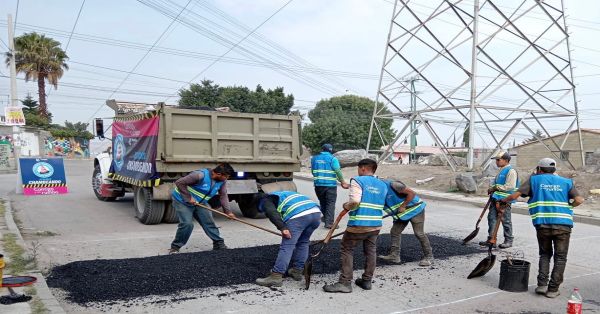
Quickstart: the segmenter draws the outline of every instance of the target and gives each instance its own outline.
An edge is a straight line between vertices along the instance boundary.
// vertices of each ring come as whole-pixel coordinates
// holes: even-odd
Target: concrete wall
[[[559,167],[566,169],[570,168],[569,164],[563,160],[559,160],[550,153],[543,145],[538,142],[530,144],[516,147],[511,150],[517,153],[517,166],[523,168],[535,168],[539,160],[546,157],[557,159],[557,162],[562,163]],[[567,141],[564,146],[564,151],[568,152],[568,157],[572,164],[577,168],[581,168],[582,166],[581,156],[579,152],[579,144],[577,132],[572,132],[568,137]],[[590,154],[600,148],[600,134],[582,130],[582,138],[584,150],[585,153]],[[550,139],[546,139],[542,141],[550,147],[555,154],[560,157],[560,153]],[[559,145],[563,142],[565,135],[561,135],[553,138],[555,142]]]

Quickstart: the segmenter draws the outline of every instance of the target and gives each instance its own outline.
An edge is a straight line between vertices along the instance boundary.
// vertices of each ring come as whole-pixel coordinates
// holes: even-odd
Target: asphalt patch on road
[[[119,301],[151,296],[169,296],[188,290],[253,283],[256,278],[263,277],[269,273],[279,250],[279,245],[263,246],[157,256],[141,258],[78,261],[54,267],[47,279],[48,286],[66,291],[68,300],[83,305],[96,302]],[[435,258],[439,259],[481,253],[479,249],[472,246],[463,246],[460,240],[433,235],[429,235]],[[313,274],[336,274],[340,268],[340,240],[332,240],[313,263]],[[414,235],[402,235],[402,262],[415,262],[422,258],[421,246]],[[390,244],[389,233],[378,238],[378,254],[388,253]],[[354,264],[355,269],[362,269],[364,261],[361,248],[356,248]],[[378,267],[387,264],[378,260]]]

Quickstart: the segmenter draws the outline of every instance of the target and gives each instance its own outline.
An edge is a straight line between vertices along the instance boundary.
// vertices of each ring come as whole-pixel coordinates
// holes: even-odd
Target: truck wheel
[[[166,206],[163,217],[162,222],[167,223],[178,223],[179,221],[175,210],[172,204],[172,201],[166,201]]]
[[[95,195],[99,200],[107,202],[114,201],[116,200],[116,197],[105,197],[101,195],[101,186],[103,182],[102,171],[101,173],[100,165],[96,165],[93,172],[92,179],[92,187]]]
[[[135,215],[141,223],[148,225],[160,223],[163,217],[165,209],[165,201],[154,201],[152,197],[152,192],[151,188],[135,187],[134,190],[134,201]]]
[[[256,219],[263,218],[263,215],[258,212],[258,203],[256,199],[255,194],[243,194],[238,196],[237,202],[240,209],[244,217]]]

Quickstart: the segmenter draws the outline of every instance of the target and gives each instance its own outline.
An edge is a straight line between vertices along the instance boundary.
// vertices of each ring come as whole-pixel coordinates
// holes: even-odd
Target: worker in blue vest
[[[203,229],[206,234],[213,242],[213,249],[215,250],[227,248],[214,222],[211,212],[198,205],[209,206],[216,208],[222,207],[225,214],[231,217],[236,217],[229,208],[229,201],[226,186],[226,181],[234,172],[233,168],[227,163],[223,163],[212,169],[202,169],[192,172],[186,176],[179,179],[175,182],[175,188],[172,193],[172,205],[176,211],[179,222],[175,238],[171,244],[169,254],[178,253],[181,247],[185,245],[191,236],[194,226],[193,220],[196,219]],[[219,200],[212,198],[219,193]]]
[[[421,245],[424,255],[420,261],[419,266],[426,267],[432,265],[433,257],[432,249],[428,238],[424,231],[425,209],[426,205],[413,190],[407,187],[404,183],[399,180],[384,180],[388,189],[384,209],[387,213],[391,213],[393,218],[393,225],[390,231],[391,239],[391,248],[388,255],[380,255],[379,258],[392,263],[401,263],[400,255],[401,247],[401,234],[410,221],[414,233]]]
[[[319,201],[321,210],[323,214],[322,220],[325,228],[331,228],[335,215],[335,205],[337,197],[337,181],[340,181],[342,187],[346,189],[350,186],[344,179],[338,159],[332,155],[333,147],[331,144],[324,144],[320,153],[312,157],[311,162],[311,169],[313,176],[315,192]]]
[[[258,207],[281,232],[282,238],[277,258],[269,276],[257,279],[256,283],[261,286],[276,287],[282,286],[283,278],[287,271],[288,276],[297,281],[303,280],[303,269],[309,253],[309,241],[312,234],[318,227],[320,223],[321,213],[319,206],[316,203],[306,196],[293,191],[276,191],[261,196]],[[292,268],[288,269],[291,260]]]
[[[513,232],[511,214],[511,203],[499,205],[498,201],[515,192],[520,184],[517,171],[511,167],[510,163],[511,157],[509,153],[501,151],[491,159],[495,159],[496,165],[499,169],[499,174],[495,177],[494,182],[488,190],[488,194],[492,199],[488,213],[488,237],[486,241],[479,242],[479,245],[488,247],[488,241],[492,238],[492,234],[496,223],[498,212],[502,212],[502,223],[504,234],[504,242],[497,247],[503,249],[512,247],[513,243]]]
[[[387,191],[387,185],[375,176],[377,162],[371,159],[363,159],[358,164],[358,176],[351,179],[349,195],[349,201],[343,204],[343,209],[339,217],[343,217],[347,212],[349,216],[346,230],[341,241],[341,273],[337,283],[324,285],[323,289],[327,292],[335,292],[348,293],[352,292],[353,266],[353,252],[355,247],[362,244],[365,257],[364,272],[361,277],[355,280],[355,284],[365,290],[370,290],[372,286],[372,280],[376,264],[376,243],[378,235],[382,227],[382,219]]]
[[[529,197],[528,202],[529,212],[534,226],[536,230],[539,248],[539,267],[535,292],[550,298],[554,298],[560,295],[559,287],[562,282],[567,259],[571,230],[573,226],[573,208],[582,204],[584,200],[575,187],[571,179],[564,178],[556,174],[556,161],[550,158],[544,158],[539,161],[535,173],[514,193],[500,201],[509,202],[515,200],[520,196]],[[554,256],[554,265],[549,279],[550,260]]]

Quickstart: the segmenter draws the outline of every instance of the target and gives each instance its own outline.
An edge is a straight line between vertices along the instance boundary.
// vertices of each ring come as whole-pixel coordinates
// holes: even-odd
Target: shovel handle
[[[273,234],[278,236],[281,237],[281,233],[276,232],[257,225],[242,220],[235,217],[231,217],[221,212],[209,207],[202,204],[195,204],[195,205],[206,209],[212,212],[216,213],[229,219],[231,219],[239,222],[256,228]]]
[[[477,228],[483,217],[485,213],[490,206],[493,199],[491,196],[490,196],[480,215],[476,224],[476,228]]]
[[[326,236],[322,241],[325,245],[326,244],[331,240],[333,233],[341,220],[343,217],[344,216],[340,213],[334,222]],[[340,233],[343,234],[343,233],[344,232]]]
[[[499,211],[498,211],[496,223],[493,232],[492,237],[489,242],[491,245],[496,244],[497,239],[497,235],[499,228],[500,225],[503,219],[503,214]]]

